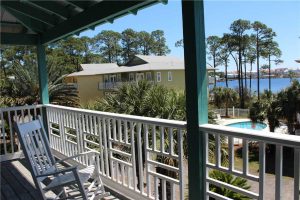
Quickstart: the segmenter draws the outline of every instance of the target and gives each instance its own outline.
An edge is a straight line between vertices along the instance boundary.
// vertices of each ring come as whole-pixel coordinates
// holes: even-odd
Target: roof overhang
[[[94,30],[96,26],[107,22],[112,23],[115,19],[127,14],[137,14],[138,10],[160,2],[167,3],[167,0],[136,0],[130,1],[126,0],[122,1],[100,0],[75,1],[69,0],[54,0],[50,1],[24,0],[13,1],[9,0],[0,0],[1,6],[1,17],[0,21],[1,25],[1,44],[10,45],[34,45],[39,42],[42,44],[47,44],[69,36],[75,34],[79,35],[79,33],[85,30],[90,29]]]

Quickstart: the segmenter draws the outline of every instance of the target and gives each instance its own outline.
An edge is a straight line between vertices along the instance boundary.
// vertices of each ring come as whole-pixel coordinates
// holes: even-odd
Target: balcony
[[[118,87],[125,83],[126,82],[104,82],[106,83],[102,82],[99,82],[98,87],[99,90],[110,90]]]
[[[34,186],[11,184],[16,180],[23,183],[25,179],[30,183],[30,175],[22,158],[22,152],[12,126],[14,121],[26,122],[33,119],[40,115],[46,123],[48,128],[50,145],[57,158],[62,158],[93,149],[98,152],[97,162],[102,179],[108,189],[117,195],[131,199],[185,199],[188,192],[188,173],[186,155],[186,123],[182,121],[176,121],[87,110],[46,104],[48,105],[41,105],[5,108],[0,108],[1,152],[1,167],[3,171],[1,175],[1,188],[11,188],[6,190],[2,190],[1,194],[4,198],[8,194],[29,190],[32,196],[37,195]],[[207,124],[199,125],[199,129],[190,134],[204,133],[206,140],[205,153],[207,162],[203,164],[206,169],[206,187],[205,196],[217,199],[230,199],[219,194],[210,189],[213,185],[241,194],[250,199],[292,199],[299,200],[300,154],[300,136],[284,135]],[[251,186],[251,189],[244,189],[229,183],[223,182],[214,178],[209,175],[212,169],[246,179]],[[242,140],[241,157],[238,162],[236,156],[238,147],[233,142],[237,138]],[[253,170],[251,159],[253,159],[253,148],[258,158],[257,169]],[[80,165],[89,165],[88,158],[73,160]],[[224,148],[227,153],[228,165],[222,162]],[[270,158],[270,148],[275,148],[274,159]],[[8,176],[5,172],[14,174],[15,180]],[[286,173],[290,174],[291,178],[286,179]]]

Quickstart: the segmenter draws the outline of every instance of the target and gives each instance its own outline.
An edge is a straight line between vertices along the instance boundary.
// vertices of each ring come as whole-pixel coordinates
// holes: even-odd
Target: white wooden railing
[[[207,196],[217,199],[227,199],[214,192],[209,190],[209,185],[213,185],[224,188],[239,193],[248,197],[251,199],[265,199],[266,197],[265,190],[274,190],[276,200],[283,199],[290,199],[299,200],[300,190],[299,180],[300,178],[300,136],[284,135],[272,133],[266,133],[259,131],[244,129],[208,124],[200,126],[200,132],[205,133],[206,135],[206,146],[207,158],[206,162],[207,172],[206,180],[207,186]],[[282,193],[291,191],[283,191],[283,147],[290,147],[294,153],[294,190],[291,189],[295,195]],[[210,177],[208,173],[212,170],[216,170],[259,183],[259,188],[258,192],[243,189],[239,187],[228,184]],[[275,163],[267,163],[270,165],[275,165],[275,188],[271,188],[266,185],[265,177],[266,163],[266,148],[269,147],[269,152],[272,147],[268,146],[268,145],[275,145]],[[253,145],[257,145],[259,150],[259,169],[257,174],[249,171],[249,146],[250,142]],[[237,169],[235,166],[235,155],[234,138],[239,138],[243,140],[242,153],[242,169]],[[221,148],[226,150],[228,154],[228,165],[222,163],[222,154]],[[209,156],[209,148],[214,149],[213,156]],[[292,165],[292,163],[284,163],[287,165]],[[215,148],[211,148],[212,145]],[[272,197],[268,199],[274,199]],[[289,195],[289,197],[284,196]]]
[[[185,128],[185,122],[142,117],[102,112],[58,106],[47,105],[47,115],[51,148],[67,156],[71,156],[80,152],[86,151],[93,149],[99,151],[99,169],[105,184],[121,193],[134,199],[184,199],[184,189],[185,183],[183,179],[183,136]],[[86,166],[89,162],[86,159],[77,160]]]
[[[187,163],[183,155],[183,144],[186,127],[185,122],[109,113],[51,105],[46,105],[50,144],[53,149],[68,157],[91,149],[98,151],[98,158],[99,170],[106,185],[114,190],[134,199],[183,199],[188,198]],[[275,194],[273,199],[292,199],[299,200],[300,154],[300,136],[283,135],[223,126],[206,124],[199,127],[200,134],[205,134],[207,158],[206,163],[207,174],[206,179],[206,196],[216,199],[230,199],[214,192],[210,189],[212,185],[239,193],[252,199],[267,199],[268,190],[273,189]],[[0,109],[1,129],[1,145],[2,153],[1,158],[16,158],[12,156],[21,151],[12,126],[14,121],[28,121],[37,117],[42,111],[42,105],[37,105]],[[249,180],[251,184],[258,183],[258,188],[244,189],[215,179],[209,175],[213,169]],[[294,177],[292,187],[288,191],[284,191],[283,176],[283,168],[285,164],[293,166]],[[266,185],[266,165],[275,165],[274,178],[274,189]],[[253,153],[249,146],[258,147],[258,171],[254,171],[249,163],[250,154]],[[293,154],[293,162],[283,164],[284,150],[287,146]],[[276,159],[273,163],[267,163],[265,157],[269,155],[272,144]],[[242,139],[242,146],[234,146],[234,138]],[[90,164],[86,157],[76,160],[85,165]],[[239,164],[237,162],[237,148],[242,148]],[[227,163],[223,163],[222,154],[225,150]],[[17,146],[11,149],[10,146]]]
[[[241,118],[248,118],[249,116],[249,109],[234,108],[234,107],[232,108],[228,108],[228,116],[232,117]],[[226,114],[226,109],[224,108],[220,108],[222,109],[215,109],[214,112],[221,115],[221,116],[225,116]]]
[[[0,161],[3,161],[11,159],[18,158],[21,154],[19,142],[17,138],[17,136],[14,130],[13,123],[17,121],[18,122],[27,122],[37,118],[38,115],[41,115],[42,110],[42,105],[32,105],[30,106],[10,107],[4,108],[0,108],[0,147],[1,151],[0,156]]]

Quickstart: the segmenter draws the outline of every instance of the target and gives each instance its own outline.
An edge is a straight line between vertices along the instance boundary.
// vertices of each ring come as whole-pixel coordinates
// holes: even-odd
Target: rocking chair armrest
[[[73,166],[71,167],[65,168],[57,170],[50,172],[48,172],[44,174],[39,175],[35,176],[38,178],[39,177],[51,176],[56,175],[62,173],[71,172],[76,173],[77,169],[77,166]]]
[[[92,151],[83,152],[76,155],[72,156],[62,159],[59,160],[54,163],[62,163],[68,160],[78,157],[86,155],[92,154],[96,155],[94,154],[98,152],[96,151],[94,151],[90,150]]]

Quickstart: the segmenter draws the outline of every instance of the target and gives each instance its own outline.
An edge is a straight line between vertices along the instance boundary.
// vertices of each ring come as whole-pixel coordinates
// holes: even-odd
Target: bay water
[[[273,93],[277,93],[289,86],[291,85],[291,79],[289,78],[272,78],[271,81],[271,89]],[[262,92],[269,89],[269,79],[267,79],[263,78],[265,79],[260,79],[260,92]],[[233,89],[239,88],[238,87],[238,80],[228,80],[228,86]],[[251,82],[251,91],[253,92],[257,92],[257,79],[252,79]],[[224,81],[222,82],[217,82],[217,87],[226,87],[226,82]],[[247,79],[247,87],[249,90],[250,84],[250,79]],[[300,78],[294,78],[299,81],[300,81]],[[210,88],[213,88],[213,85],[210,85]]]

